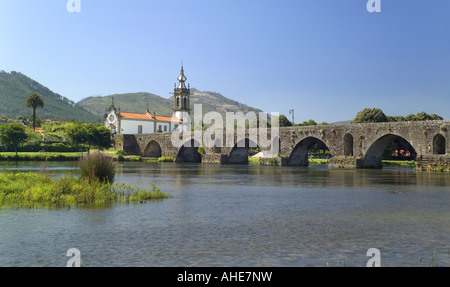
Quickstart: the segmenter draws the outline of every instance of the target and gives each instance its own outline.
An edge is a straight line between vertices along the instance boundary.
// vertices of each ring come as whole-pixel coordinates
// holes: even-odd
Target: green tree
[[[25,106],[28,108],[33,108],[33,131],[35,131],[36,123],[36,110],[38,107],[43,108],[44,106],[44,102],[42,98],[42,96],[35,92],[34,92],[28,97],[27,97]]]
[[[292,126],[292,123],[288,120],[286,116],[282,114],[280,114],[278,118],[279,123],[279,127],[288,127]],[[272,127],[272,124],[271,125]]]
[[[302,123],[298,124],[298,126],[314,126],[318,124],[313,120],[311,118],[309,121],[305,121]]]
[[[88,138],[88,132],[86,126],[78,122],[70,122],[65,124],[64,124],[63,128],[66,136],[70,143],[74,145],[81,145],[87,143],[89,139]]]
[[[91,124],[91,123],[86,125],[86,131],[87,133],[86,137],[87,141],[86,142],[88,145],[88,154],[91,146],[96,146],[101,150],[105,148],[107,149],[108,148],[112,147],[113,143],[111,131],[103,125],[101,124]]]
[[[356,116],[352,123],[370,123],[383,122],[387,122],[388,120],[387,116],[385,115],[381,109],[375,108],[365,108],[365,109],[359,112]]]
[[[415,115],[414,114],[410,114],[404,117],[405,116],[387,116],[389,122],[394,122],[413,121],[418,121],[437,120],[442,120],[444,119],[440,116],[435,114],[432,114],[430,115],[424,112],[420,112]]]
[[[3,145],[10,146],[14,147],[15,152],[17,157],[18,155],[17,149],[20,144],[25,143],[27,139],[27,135],[25,131],[25,128],[19,123],[14,123],[10,124],[2,125],[0,127],[0,143]]]

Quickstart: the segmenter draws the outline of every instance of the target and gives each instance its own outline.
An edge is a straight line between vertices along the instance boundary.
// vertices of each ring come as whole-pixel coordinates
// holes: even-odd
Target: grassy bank
[[[329,159],[310,159],[312,158],[308,159],[309,164],[329,164]]]
[[[78,161],[82,156],[86,154],[81,152],[19,152],[17,156],[14,152],[2,152],[0,155],[0,161]],[[117,161],[135,161],[158,162],[173,162],[174,158],[165,156],[158,158],[144,158],[140,156],[136,155],[126,155],[118,154],[114,151],[102,151],[102,153],[113,158]],[[97,151],[91,151],[92,154]]]
[[[410,166],[415,167],[416,165],[416,161],[394,160],[384,160],[382,161],[383,165],[396,166]]]
[[[138,187],[124,184],[115,184],[103,183],[98,181],[78,178],[72,174],[68,174],[64,177],[53,180],[50,174],[43,172],[31,173],[4,171],[0,171],[0,207],[30,208],[53,207],[82,206],[80,207],[103,206],[119,202],[140,202],[150,200],[157,200],[168,198],[168,194],[160,191],[154,184],[151,190],[142,189]]]
[[[0,161],[77,161],[84,154],[79,152],[64,152],[60,153],[48,152],[21,152],[17,155],[13,152],[2,152],[0,155]]]

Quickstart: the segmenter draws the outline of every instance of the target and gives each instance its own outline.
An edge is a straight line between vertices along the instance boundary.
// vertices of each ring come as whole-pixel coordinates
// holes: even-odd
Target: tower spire
[[[175,117],[183,121],[190,112],[190,89],[186,87],[186,83],[187,79],[184,74],[184,70],[183,63],[181,63],[181,70],[180,74],[177,79],[179,83],[177,87],[175,87],[174,92],[174,109]]]
[[[181,71],[179,77],[176,79],[179,81],[179,85],[178,85],[177,89],[187,89],[185,83],[187,79],[184,74],[184,69],[182,65],[181,67]]]

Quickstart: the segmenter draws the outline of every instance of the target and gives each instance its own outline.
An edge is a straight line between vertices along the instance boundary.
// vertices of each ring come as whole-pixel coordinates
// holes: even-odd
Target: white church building
[[[105,119],[105,126],[111,130],[112,134],[122,135],[125,134],[144,134],[165,133],[169,133],[181,126],[183,122],[183,117],[190,114],[190,87],[187,88],[185,84],[186,79],[182,66],[180,75],[178,78],[179,84],[174,89],[174,101],[173,116],[161,116],[150,113],[148,106],[146,112],[144,113],[122,112],[114,106],[114,98],[110,107],[105,110],[104,121]]]

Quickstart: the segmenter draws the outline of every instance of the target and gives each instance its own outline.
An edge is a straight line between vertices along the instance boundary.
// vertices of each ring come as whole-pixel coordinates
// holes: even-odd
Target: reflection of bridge
[[[425,121],[421,122],[405,122],[362,124],[337,124],[314,126],[302,126],[279,128],[279,138],[271,139],[274,141],[279,140],[281,157],[277,157],[275,161],[282,165],[303,166],[308,165],[308,150],[319,141],[323,142],[329,149],[333,157],[330,161],[330,167],[357,168],[378,168],[382,167],[381,158],[387,146],[397,138],[401,138],[408,142],[422,158],[417,160],[417,167],[422,168],[424,164],[434,166],[443,166],[450,167],[448,132],[450,128],[450,121]],[[116,148],[122,149],[129,154],[136,154],[147,157],[173,156],[176,162],[192,162],[247,163],[249,146],[252,142],[248,136],[247,130],[244,147],[226,147],[226,135],[223,136],[224,142],[213,148],[205,148],[206,153],[203,157],[198,154],[196,147],[185,147],[177,148],[173,146],[170,134],[150,134],[124,135],[116,138]],[[263,151],[267,151],[271,148],[262,148]],[[271,137],[269,128],[269,138]]]

